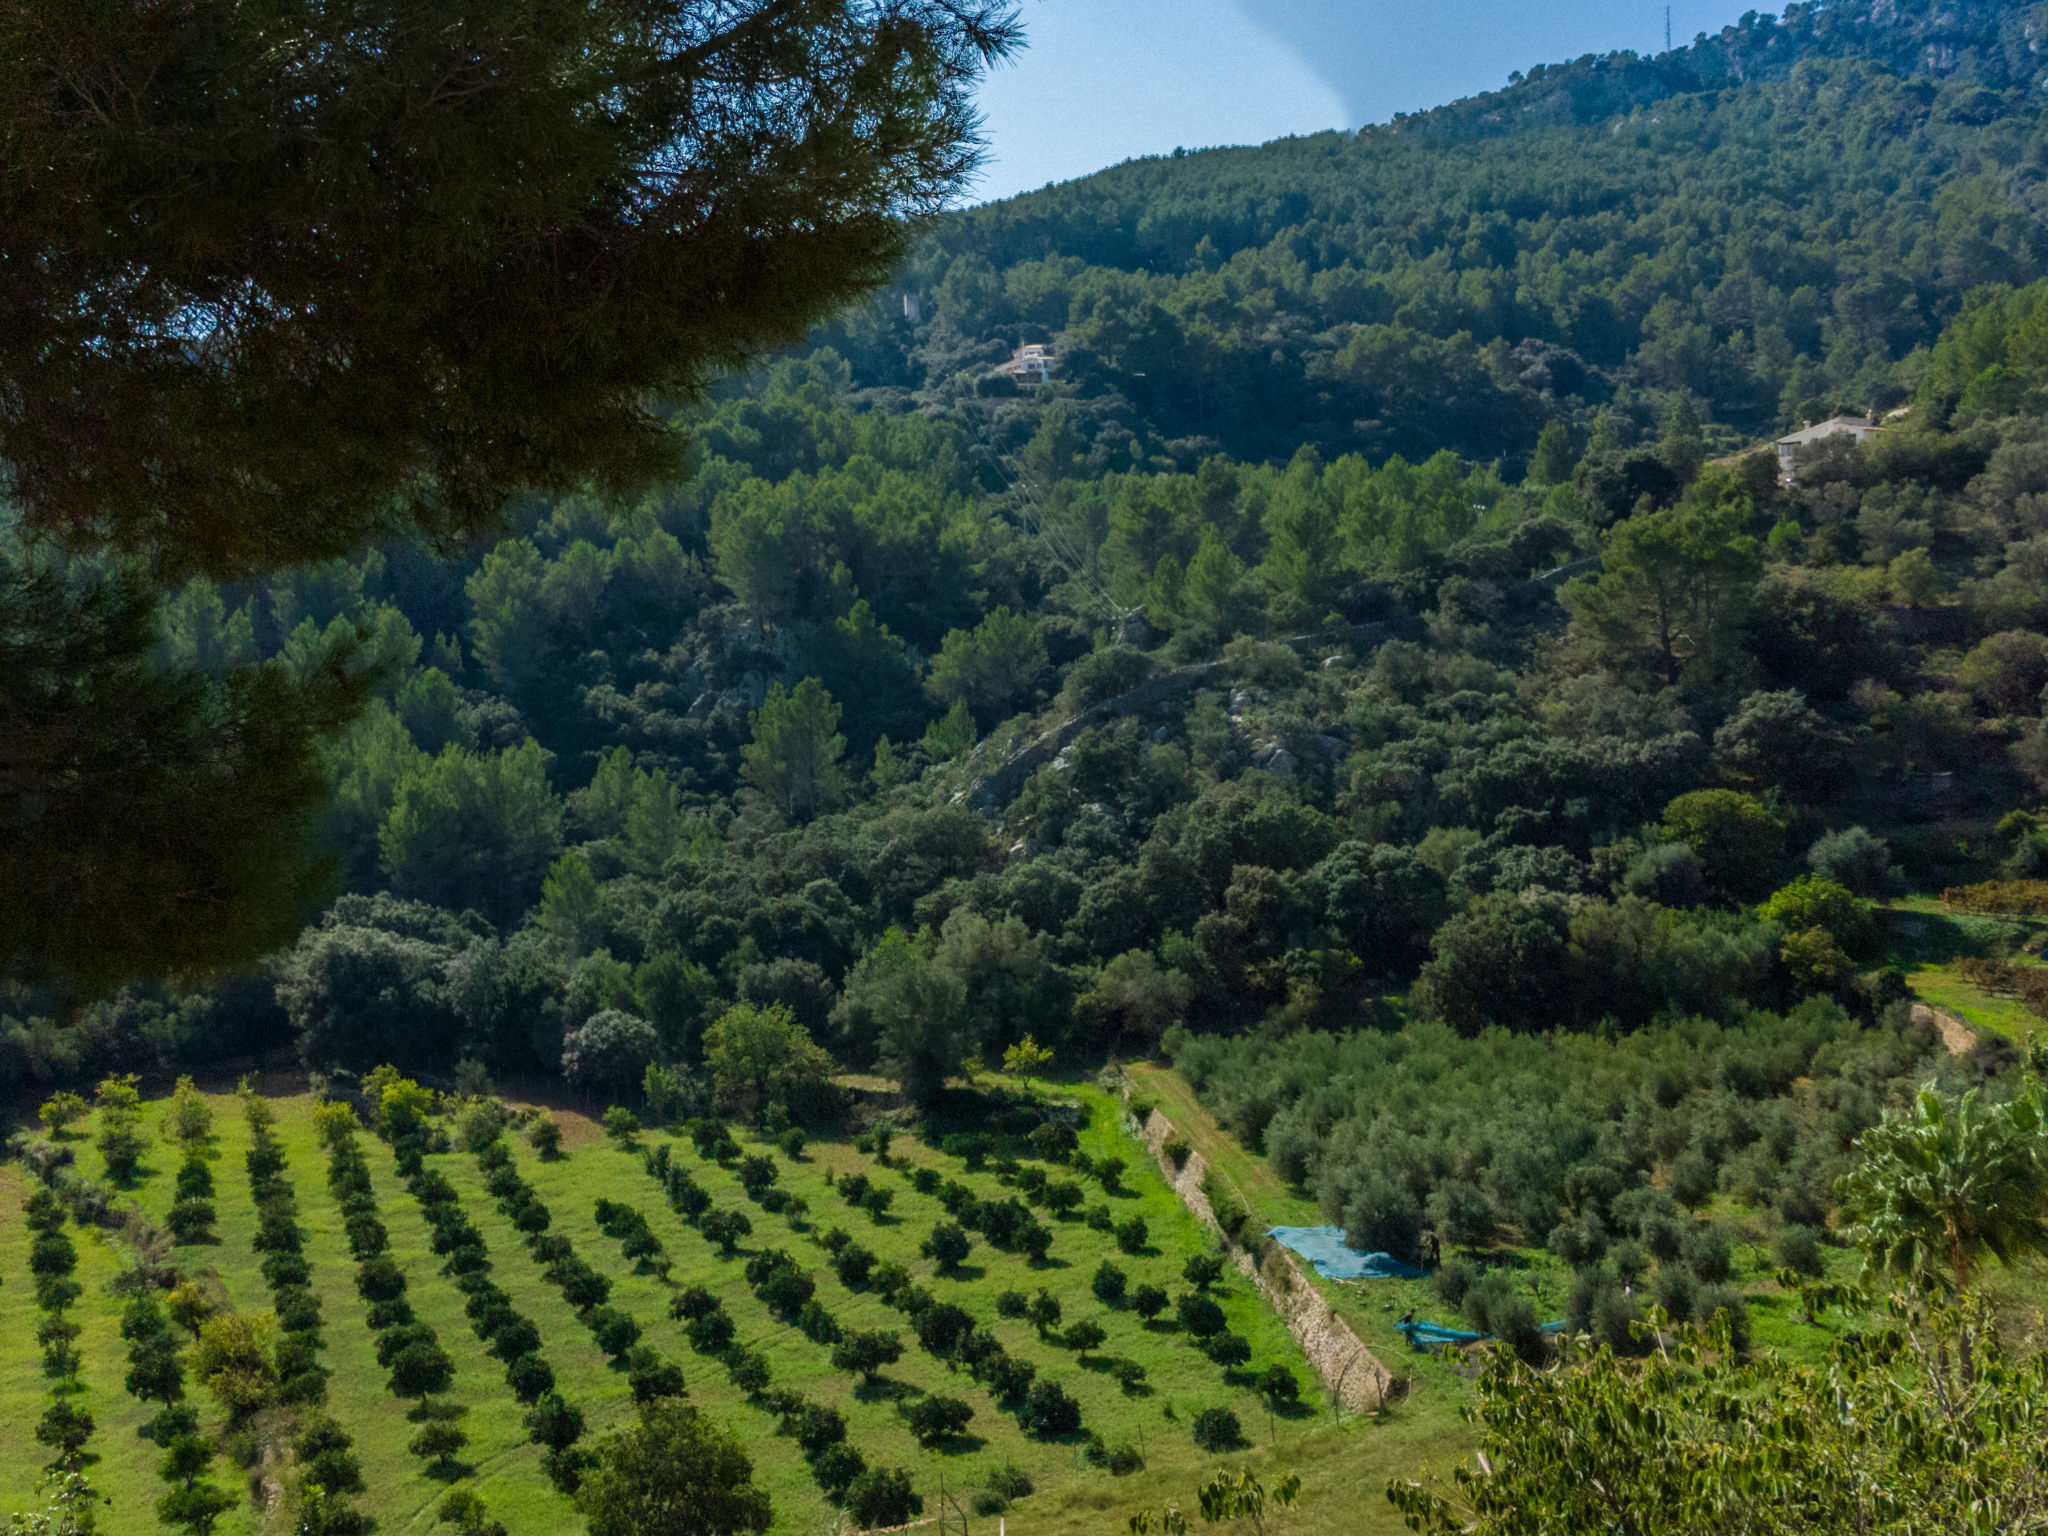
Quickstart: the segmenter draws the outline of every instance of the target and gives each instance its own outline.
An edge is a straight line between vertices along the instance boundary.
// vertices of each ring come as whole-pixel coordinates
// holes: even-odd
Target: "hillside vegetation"
[[[1389,128],[1147,161],[937,222],[890,292],[676,417],[690,475],[631,506],[590,495],[522,498],[498,537],[456,556],[398,543],[265,582],[187,585],[163,609],[161,661],[316,676],[342,640],[376,662],[364,711],[326,747],[328,889],[289,945],[246,974],[87,993],[14,979],[0,993],[0,1073],[25,1103],[115,1077],[283,1067],[339,1100],[401,1072],[458,1099],[488,1092],[727,1123],[746,1157],[806,1129],[830,1149],[775,1165],[809,1208],[795,1228],[681,1141],[658,1148],[822,1280],[831,1227],[901,1263],[938,1217],[916,1169],[950,1170],[987,1072],[1090,1082],[1109,1060],[1151,1057],[1265,1189],[1231,1225],[1313,1215],[1434,1275],[1386,1293],[1547,1362],[1546,1321],[1640,1356],[1651,1305],[1816,1359],[1834,1334],[1779,1278],[1844,1281],[1859,1231],[1839,1183],[1926,1087],[2019,1125],[2048,1012],[2048,249],[2039,236],[2044,123],[2029,41],[2048,8],[1972,3],[1930,19],[1848,2],[1757,20],[1658,60],[1584,60]],[[511,1160],[651,1334],[670,1288],[616,1260],[641,1229],[595,1197],[634,1207],[685,1272],[738,1315],[782,1266],[744,1282],[624,1151],[587,1145],[560,1165],[515,1146]],[[558,1375],[588,1330],[518,1249],[517,1193],[476,1195],[494,1169],[432,1151],[521,1314],[537,1319]],[[1112,1308],[1108,1335],[1172,1403],[1249,1407],[1249,1383]],[[309,1104],[279,1120],[328,1324],[357,1305],[321,1196]],[[511,1406],[476,1403],[466,1434],[505,1442],[490,1505],[509,1525],[560,1498]],[[877,1176],[836,1139],[876,1120],[918,1135],[881,1222],[839,1214],[823,1174]],[[975,1402],[975,1479],[1009,1455],[1043,1488],[1059,1462],[961,1372],[943,1394]],[[897,1420],[825,1372],[816,1338],[763,1314],[816,1391],[875,1429],[873,1465],[911,1465]],[[1165,1423],[1080,1349],[1061,1371],[1113,1458],[1130,1414]],[[820,1518],[848,1489],[779,1439],[758,1461],[777,1508]],[[672,1346],[634,1362],[583,1372],[591,1422],[676,1364],[695,1393],[718,1373]],[[1070,1208],[1016,1230],[1050,1232],[1070,1290],[1118,1241]],[[1845,408],[1882,412],[1880,433],[1810,445],[1782,475],[1772,437]],[[362,1424],[359,1454],[401,1468],[368,1495],[393,1524],[425,1508],[423,1476]],[[1419,1362],[1416,1416],[1384,1426],[1430,1442],[1469,1383]],[[988,1313],[1028,1260],[972,1238],[982,1277],[934,1277]],[[1226,1308],[1260,1368],[1297,1357],[1240,1283]],[[993,366],[1024,340],[1052,344],[1054,380],[1023,393]],[[382,1221],[415,1205],[365,1136]],[[999,1335],[1046,1374],[1051,1332],[1005,1321]],[[1142,1500],[1104,1471],[1084,1496],[1121,1518]],[[1995,1308],[2015,1328],[2035,1284],[2023,1270]],[[439,1289],[444,1348],[467,1338],[460,1306]],[[1194,1230],[1132,1174],[1180,1248]],[[881,1299],[815,1295],[882,1327]],[[1385,1351],[1384,1302],[1347,1313]],[[1122,1136],[1088,1087],[1092,1137]],[[135,1186],[163,1221],[172,1189]]]

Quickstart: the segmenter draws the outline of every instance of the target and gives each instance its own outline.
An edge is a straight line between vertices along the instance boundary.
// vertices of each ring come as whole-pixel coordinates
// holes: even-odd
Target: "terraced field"
[[[52,1201],[22,1163],[0,1173],[0,1493],[9,1509],[32,1508],[50,1448],[33,1437],[49,1402],[85,1409],[93,1428],[77,1455],[118,1531],[158,1530],[157,1501],[184,1479],[231,1495],[215,1530],[233,1535],[289,1528],[322,1445],[360,1471],[347,1502],[387,1533],[431,1530],[451,1486],[473,1490],[512,1536],[579,1529],[570,1489],[591,1448],[647,1400],[676,1391],[744,1438],[782,1533],[855,1526],[845,1495],[900,1474],[930,1517],[945,1501],[1027,1533],[1107,1529],[1132,1508],[1187,1493],[1218,1456],[1257,1467],[1278,1458],[1303,1471],[1312,1496],[1371,1465],[1414,1464],[1421,1425],[1335,1423],[1292,1338],[1231,1266],[1203,1275],[1213,1244],[1162,1183],[1105,1093],[1079,1088],[1051,1118],[1079,1135],[934,1147],[909,1139],[775,1143],[736,1125],[608,1139],[585,1117],[560,1112],[561,1154],[536,1151],[518,1118],[497,1138],[469,1145],[451,1116],[390,1143],[303,1096],[210,1096],[213,1242],[169,1244],[183,1153],[167,1137],[164,1099],[141,1105],[142,1161],[118,1190],[96,1145],[97,1115],[71,1128]],[[213,1442],[201,1472],[164,1475],[175,1424],[154,1442],[137,1434],[161,1409],[123,1386],[142,1344],[120,1279],[152,1245],[170,1265],[142,1306],[169,1305],[195,1436]],[[199,1379],[225,1324],[177,1323],[181,1279],[259,1342],[256,1399],[233,1408]],[[32,1221],[60,1224],[79,1294],[51,1315],[37,1309]],[[75,1321],[77,1361],[44,1370],[38,1320]],[[112,1193],[113,1215],[93,1221],[94,1186]]]

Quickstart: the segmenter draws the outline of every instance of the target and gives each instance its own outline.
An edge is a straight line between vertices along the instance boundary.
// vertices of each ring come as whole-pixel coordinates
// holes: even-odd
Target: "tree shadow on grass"
[[[954,1267],[940,1269],[936,1271],[938,1278],[961,1283],[971,1283],[985,1278],[987,1273],[986,1266],[971,1264],[962,1264]]]
[[[423,1468],[425,1475],[443,1483],[452,1484],[474,1475],[476,1468],[472,1463],[452,1459],[447,1461],[430,1463]]]
[[[853,1389],[853,1397],[862,1403],[893,1402],[922,1395],[921,1389],[910,1384],[887,1376],[877,1376],[872,1384],[857,1381]]]

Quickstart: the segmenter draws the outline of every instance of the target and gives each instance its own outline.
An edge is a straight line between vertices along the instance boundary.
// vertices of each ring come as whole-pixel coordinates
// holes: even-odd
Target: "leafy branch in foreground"
[[[2048,1252],[2048,1167],[2044,1167],[2043,1121],[2035,1091],[2001,1103],[1985,1104],[1975,1090],[1953,1100],[1927,1089],[1918,1094],[1908,1114],[1888,1114],[1858,1140],[1858,1166],[1837,1185],[1854,1237],[1874,1269],[1895,1273],[1921,1284],[1968,1292],[1976,1263],[1989,1254],[2007,1265],[2023,1254]]]
[[[1198,1507],[1205,1523],[1247,1521],[1253,1536],[1267,1536],[1278,1527],[1271,1522],[1269,1513],[1290,1510],[1299,1502],[1301,1481],[1297,1473],[1288,1473],[1276,1479],[1269,1488],[1250,1472],[1224,1469],[1216,1473],[1197,1490]],[[1184,1536],[1189,1528],[1186,1514],[1171,1500],[1161,1510],[1141,1510],[1129,1517],[1127,1527],[1132,1536]]]
[[[1447,1485],[1395,1479],[1386,1492],[1411,1529],[1432,1536],[1520,1536],[1560,1530],[1626,1530],[1637,1536],[1672,1536],[1711,1528],[1722,1536],[1834,1532],[2048,1532],[2048,1357],[2010,1358],[1983,1313],[1905,1293],[1882,1299],[1843,1288],[1815,1294],[1809,1302],[1877,1307],[1875,1322],[1839,1338],[1819,1364],[1794,1364],[1769,1351],[1736,1358],[1724,1322],[1710,1333],[1684,1326],[1641,1367],[1619,1359],[1608,1348],[1563,1369],[1534,1371],[1504,1351],[1492,1362],[1468,1416],[1482,1431],[1482,1445],[1472,1463],[1455,1468]],[[1974,1372],[1949,1364],[1975,1358]]]

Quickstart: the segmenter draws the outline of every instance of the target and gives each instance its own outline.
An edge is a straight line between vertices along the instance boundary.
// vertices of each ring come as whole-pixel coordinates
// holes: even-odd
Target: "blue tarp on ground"
[[[1419,1322],[1396,1323],[1395,1328],[1404,1335],[1413,1350],[1424,1351],[1448,1345],[1462,1346],[1492,1338],[1489,1334],[1453,1329],[1431,1323]]]
[[[1320,1276],[1333,1279],[1422,1278],[1424,1271],[1394,1260],[1388,1254],[1360,1252],[1344,1244],[1342,1229],[1332,1225],[1309,1227],[1274,1227],[1267,1234],[1314,1265]]]
[[[1494,1338],[1492,1334],[1463,1331],[1423,1321],[1396,1322],[1395,1329],[1406,1337],[1412,1349],[1422,1353],[1448,1345],[1463,1346]],[[1565,1331],[1566,1321],[1560,1320],[1541,1325],[1539,1331],[1546,1336],[1554,1336]]]

